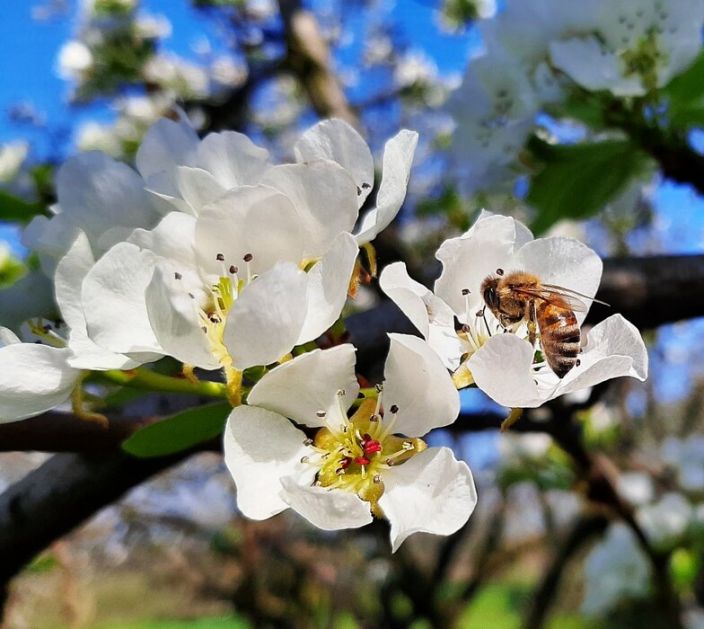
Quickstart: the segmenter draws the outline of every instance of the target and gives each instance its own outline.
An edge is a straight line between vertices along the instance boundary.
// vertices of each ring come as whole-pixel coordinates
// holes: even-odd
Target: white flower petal
[[[196,267],[196,261],[194,249],[196,220],[194,216],[178,212],[169,212],[152,230],[135,229],[126,241],[137,245],[142,249],[148,250],[158,256],[170,259],[181,264],[185,267]]]
[[[484,304],[483,297],[479,294],[481,283],[487,276],[495,274],[497,268],[502,268],[510,258],[514,251],[517,243],[522,243],[526,235],[524,226],[513,218],[496,215],[491,215],[478,220],[463,236],[446,240],[437,251],[436,258],[443,263],[443,270],[434,287],[435,294],[446,302],[463,321],[466,308],[465,298],[462,292],[465,288],[470,290],[470,311],[473,312]]]
[[[277,367],[267,374],[251,389],[246,403],[275,411],[301,424],[312,427],[324,426],[326,422],[315,414],[319,411],[326,411],[335,403],[338,390],[345,390],[344,408],[349,407],[356,397],[359,389],[355,373],[355,348],[350,344],[345,344],[324,350],[315,349]]]
[[[21,341],[17,335],[13,331],[6,327],[0,327],[0,349],[3,347],[14,344],[21,343]]]
[[[464,462],[456,460],[449,448],[429,448],[404,463],[384,472],[383,479],[385,490],[378,503],[392,526],[390,533],[393,553],[397,550],[406,538],[415,532],[425,532],[440,535],[449,535],[457,531],[467,522],[475,507],[477,500],[477,493],[471,472]]]
[[[268,151],[254,144],[246,135],[231,131],[216,133],[210,133],[203,139],[198,148],[198,164],[213,175],[219,184],[226,189],[234,188],[241,185],[251,185],[257,183],[268,166]]]
[[[398,262],[384,267],[379,280],[380,287],[399,307],[426,339],[431,348],[438,354],[446,367],[454,370],[458,365],[463,352],[463,345],[454,328],[454,313],[448,305],[424,286],[409,277],[404,263]]]
[[[389,225],[398,213],[404,201],[414,155],[418,139],[418,133],[404,129],[386,143],[383,158],[383,167],[382,178],[376,200],[376,207],[363,217],[361,224],[355,235],[359,244],[363,244],[374,239],[376,235]]]
[[[219,253],[224,256],[226,266],[234,265],[240,269],[240,277],[246,277],[246,266],[243,259],[246,254],[251,254],[250,270],[252,274],[261,274],[272,268],[278,262],[300,262],[303,256],[304,236],[300,222],[294,207],[286,196],[267,186],[243,186],[229,192],[207,207],[199,218],[196,227],[196,248],[200,266],[208,272],[217,276],[222,275],[222,264],[215,259]]]
[[[160,352],[161,348],[151,328],[145,302],[145,291],[152,277],[157,258],[153,253],[130,243],[119,243],[107,252],[92,268],[85,277],[81,293],[89,337],[102,347],[118,353]]]
[[[57,348],[31,343],[16,343],[0,348],[0,423],[15,421],[38,415],[66,401],[69,397],[80,375],[80,371],[69,367],[67,363],[70,352],[67,348]]]
[[[526,341],[513,334],[501,334],[492,336],[469,360],[468,366],[478,387],[499,404],[514,408],[530,408],[539,406],[547,399],[548,395],[542,395],[534,376],[532,365],[534,353],[533,347]],[[558,378],[552,374],[554,382],[553,387],[558,385]]]
[[[556,395],[560,395],[589,387],[612,378],[627,376],[643,381],[647,378],[648,368],[648,357],[646,348],[638,329],[619,314],[614,314],[595,326],[587,333],[587,341],[583,352],[580,356],[580,366],[574,368],[565,376]]]
[[[214,201],[225,193],[227,189],[220,185],[211,173],[199,168],[184,166],[178,166],[175,171],[176,185],[181,196],[192,209],[194,215],[198,215],[205,206]]]
[[[136,172],[126,165],[116,161],[101,152],[91,151],[69,159],[57,172],[57,194],[61,213],[68,217],[86,233],[91,243],[95,243],[108,229],[119,226],[128,228],[151,227],[156,221],[158,217],[143,188],[143,181]],[[103,242],[104,250],[115,242]]]
[[[282,484],[284,489],[282,496],[288,505],[312,524],[321,530],[336,530],[348,528],[358,528],[372,522],[372,517],[368,503],[364,502],[355,494],[336,489],[327,489],[320,487],[304,485],[291,478],[282,478]]]
[[[339,164],[350,173],[359,192],[357,199],[357,208],[361,207],[373,186],[374,180],[374,164],[372,155],[366,143],[356,130],[347,123],[339,119],[331,119],[320,122],[304,133],[294,147],[294,153],[298,162],[310,162],[318,160],[331,160]]]
[[[0,324],[16,330],[26,321],[30,318],[39,316],[49,319],[56,317],[58,313],[54,303],[53,286],[52,282],[41,270],[37,269],[30,272],[8,287],[0,289],[0,301],[3,305],[0,309]]]
[[[282,263],[253,281],[235,302],[228,315],[224,333],[224,342],[230,353],[236,368],[243,369],[257,365],[265,365],[276,361],[292,350],[300,333],[306,313],[307,305],[306,295],[307,281],[306,274],[293,264]]]
[[[146,309],[153,332],[160,346],[165,353],[187,364],[206,369],[217,369],[220,365],[214,357],[207,337],[201,329],[202,325],[197,310],[199,306],[198,297],[205,298],[202,294],[202,283],[195,271],[175,266],[171,261],[163,260],[157,264],[152,278],[145,292]]]
[[[310,270],[307,274],[307,314],[296,344],[301,344],[317,338],[329,328],[340,316],[346,302],[350,281],[359,250],[355,240],[349,233],[341,233],[332,241],[327,252]]]
[[[265,519],[285,510],[288,506],[281,497],[282,490],[281,481],[282,477],[297,473],[310,475],[310,483],[313,479],[314,468],[301,463],[301,458],[311,451],[303,443],[307,436],[285,418],[268,410],[247,406],[241,406],[234,409],[228,418],[223,437],[225,462],[235,482],[237,489],[237,505],[244,515],[257,520]]]
[[[175,168],[180,165],[195,165],[199,139],[193,128],[187,122],[177,122],[166,119],[161,119],[152,125],[145,135],[136,156],[136,165],[141,175],[146,179],[163,172],[171,183],[175,185]]]
[[[383,404],[388,419],[389,408],[395,404],[398,408],[398,419],[395,425],[395,431],[408,436],[422,436],[433,428],[447,425],[456,419],[459,412],[459,396],[447,370],[436,353],[421,339],[413,336],[400,334],[389,334],[390,342],[389,352],[385,365],[384,377]]]
[[[63,320],[69,328],[69,345],[72,355],[68,362],[75,368],[100,370],[119,369],[128,369],[136,367],[138,363],[121,354],[116,354],[98,346],[88,337],[81,295],[81,291],[83,280],[95,263],[90,244],[85,233],[79,232],[78,236],[64,257],[59,261],[54,278],[56,297]]]
[[[594,296],[600,284],[603,264],[599,256],[590,248],[575,239],[560,237],[536,239],[526,244],[517,251],[510,268],[503,268],[506,273],[516,269],[537,275],[543,284],[550,284],[577,291],[590,297]],[[587,300],[582,300],[587,307],[585,311],[575,312],[579,325],[585,318],[591,302]]]
[[[263,178],[262,183],[271,186],[286,195],[293,204],[303,225],[303,232],[305,236],[304,257],[318,257],[328,249],[330,240],[340,233],[352,231],[358,215],[356,185],[347,171],[335,162],[329,161],[317,161],[304,164],[286,164],[271,168]]]

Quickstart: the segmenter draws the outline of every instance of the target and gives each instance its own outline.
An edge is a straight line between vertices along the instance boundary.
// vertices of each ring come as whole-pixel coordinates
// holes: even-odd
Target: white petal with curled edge
[[[138,363],[121,354],[116,354],[97,345],[87,334],[86,321],[81,298],[81,291],[83,280],[95,263],[90,244],[85,233],[80,232],[64,257],[59,261],[54,278],[56,298],[63,319],[69,329],[69,338],[68,345],[72,355],[69,360],[69,364],[76,368],[99,370],[120,369],[128,369],[136,367]]]
[[[0,326],[0,349],[3,347],[14,344],[21,343],[21,341],[17,335],[11,330],[9,328]]]
[[[341,233],[332,241],[327,252],[307,273],[307,297],[308,305],[305,319],[296,344],[301,344],[316,338],[325,332],[340,316],[347,299],[350,281],[358,253],[358,247],[353,237],[348,233]]]
[[[376,207],[363,217],[360,227],[355,235],[359,244],[363,244],[372,240],[393,221],[404,201],[414,155],[418,139],[418,133],[404,129],[386,143],[384,151],[382,178],[376,200]]]
[[[587,341],[580,358],[580,366],[572,369],[562,381],[556,395],[560,395],[593,386],[608,379],[627,376],[643,381],[647,378],[648,368],[648,354],[640,333],[636,327],[619,314],[614,314],[595,326],[587,333]]]
[[[551,284],[576,291],[590,297],[594,296],[600,284],[603,265],[602,260],[592,249],[575,239],[560,237],[536,239],[526,244],[517,251],[509,268],[503,269],[507,273],[513,270],[520,270],[537,275],[543,284]],[[592,302],[588,299],[576,299],[585,305],[586,310],[574,312],[580,325],[584,319]]]
[[[196,260],[194,246],[195,240],[196,218],[188,214],[177,212],[169,212],[152,230],[135,229],[126,241],[132,243],[157,255],[177,262],[186,267],[196,267]]]
[[[319,410],[327,411],[334,403],[339,390],[345,390],[345,408],[349,407],[360,389],[355,374],[355,348],[350,344],[345,344],[325,350],[315,349],[277,367],[264,376],[251,390],[248,397],[248,404],[262,407],[279,413],[301,424],[311,427],[325,426],[325,420],[315,415]]]
[[[411,278],[407,273],[405,263],[399,262],[384,267],[379,280],[380,287],[399,307],[426,339],[428,343],[439,356],[447,368],[454,369],[458,367],[463,351],[463,345],[454,329],[454,313],[448,305],[424,286]]]
[[[291,200],[302,223],[305,236],[304,257],[317,257],[323,254],[329,246],[331,240],[341,232],[349,232],[353,229],[358,214],[356,189],[355,184],[349,173],[337,163],[330,161],[318,161],[304,164],[286,164],[271,168],[262,179],[262,183],[271,186],[284,194]]]
[[[331,160],[336,162],[349,172],[356,184],[357,208],[361,207],[373,186],[374,180],[374,166],[373,157],[367,144],[357,131],[349,124],[339,119],[331,119],[320,122],[305,132],[293,148],[297,162],[309,162],[317,160]]]
[[[231,131],[216,133],[210,133],[203,139],[198,147],[198,165],[210,172],[221,186],[228,189],[243,185],[251,185],[257,183],[268,166],[268,151],[254,144],[246,135]]]
[[[301,484],[298,479],[288,478],[282,478],[282,484],[283,488],[282,497],[290,507],[316,527],[327,531],[351,528],[358,528],[371,522],[373,518],[370,511],[369,504],[361,500],[356,494],[337,489],[327,489],[320,487]]]
[[[65,348],[57,348],[31,343],[15,343],[0,348],[0,423],[16,421],[38,415],[64,402],[69,398],[81,372],[68,366],[67,360],[71,352]]]
[[[456,460],[450,448],[430,448],[413,457],[404,463],[385,471],[383,475],[384,492],[380,499],[379,504],[391,526],[390,534],[393,553],[412,533],[423,532],[439,535],[449,535],[460,529],[469,519],[477,503],[477,494],[472,474],[466,463]]]
[[[116,353],[145,352],[161,352],[160,347],[151,327],[146,307],[145,292],[150,281],[158,258],[149,250],[140,250],[138,246],[126,242],[115,245],[93,266],[84,279],[81,294],[89,337],[99,345]]]
[[[246,277],[246,265],[242,260],[247,253],[253,256],[250,265],[251,274],[260,274],[269,270],[278,262],[301,262],[304,245],[304,236],[299,218],[293,205],[288,197],[268,186],[259,185],[240,187],[230,191],[205,208],[198,220],[196,228],[196,248],[200,267],[212,274],[221,275],[222,264],[216,260],[217,254],[223,254],[226,266],[233,265],[239,267],[241,277]]]
[[[203,207],[214,201],[225,193],[226,189],[217,182],[213,175],[205,170],[198,168],[186,166],[178,166],[175,171],[175,175],[177,187],[180,194],[192,210],[194,215],[199,215]]]
[[[293,264],[282,263],[255,279],[235,302],[228,315],[225,327],[223,341],[230,353],[236,368],[243,369],[258,365],[265,365],[276,361],[292,350],[300,333],[306,313],[307,305],[306,293],[307,283],[306,274]]]
[[[118,162],[98,151],[91,151],[72,158],[62,165],[57,174],[57,195],[62,214],[68,217],[83,229],[93,244],[107,229],[117,226],[132,228],[149,227],[155,223],[158,216],[143,188],[142,178],[133,170],[125,164]]]
[[[177,122],[166,119],[161,119],[150,127],[143,139],[136,156],[136,165],[141,175],[146,179],[162,172],[171,183],[175,183],[175,168],[180,165],[195,165],[199,139],[194,129],[187,122]]]
[[[164,352],[182,362],[205,369],[217,369],[220,365],[213,355],[208,338],[201,329],[202,325],[198,313],[199,304],[205,303],[207,296],[203,293],[201,280],[195,272],[190,269],[176,270],[180,268],[169,261],[164,260],[157,263],[153,276],[146,289],[145,296],[147,312],[153,332]]]
[[[281,496],[282,491],[281,478],[292,474],[301,475],[303,481],[312,483],[315,470],[312,466],[301,463],[302,457],[312,452],[304,443],[306,435],[285,418],[268,410],[250,406],[239,406],[232,411],[227,421],[223,437],[224,459],[237,487],[237,505],[244,515],[257,520],[265,519],[285,510],[288,506]]]
[[[470,359],[467,364],[478,387],[499,404],[514,408],[530,408],[540,406],[549,396],[541,394],[532,366],[534,352],[533,347],[526,341],[513,334],[501,334],[492,336]],[[551,373],[546,389],[554,388],[558,382],[558,378]]]
[[[453,422],[459,413],[459,395],[447,370],[436,353],[421,338],[400,334],[389,334],[390,348],[385,365],[384,376],[383,404],[387,420],[392,405],[398,406],[398,417],[393,431],[412,437],[421,437],[434,428],[444,426]]]

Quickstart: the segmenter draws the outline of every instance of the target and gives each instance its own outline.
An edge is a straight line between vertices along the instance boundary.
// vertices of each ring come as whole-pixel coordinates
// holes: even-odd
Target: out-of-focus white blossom
[[[647,596],[649,592],[651,568],[647,559],[643,554],[632,532],[624,524],[618,523],[610,526],[605,538],[591,550],[585,561],[585,593],[581,608],[583,613],[592,616],[599,616],[607,613],[624,599],[637,599]]]
[[[688,528],[693,516],[692,506],[686,498],[679,493],[669,492],[663,496],[657,502],[643,506],[637,511],[637,520],[649,538],[656,546],[670,548],[677,544]]]

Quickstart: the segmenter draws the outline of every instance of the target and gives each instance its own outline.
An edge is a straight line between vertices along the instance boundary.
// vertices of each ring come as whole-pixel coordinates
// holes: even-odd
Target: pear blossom
[[[307,262],[304,238],[296,211],[287,197],[267,186],[245,186],[234,190],[198,218],[179,212],[170,213],[152,230],[136,230],[126,241],[113,247],[87,273],[82,283],[81,296],[89,337],[104,348],[142,362],[160,355],[171,355],[185,363],[206,369],[238,369],[275,362],[297,345],[316,339],[338,318],[344,304],[358,249],[352,235],[342,232],[331,240],[328,250],[318,259]]]
[[[639,547],[634,535],[625,524],[617,523],[610,526],[604,539],[591,550],[585,561],[585,593],[581,608],[584,613],[590,616],[604,615],[621,602],[624,598],[637,599],[647,596],[649,592],[651,571],[650,564]]]
[[[385,267],[380,279],[381,288],[399,306],[455,375],[457,386],[476,385],[499,404],[515,408],[536,407],[553,398],[589,387],[611,378],[629,376],[644,380],[647,374],[647,352],[637,329],[620,315],[613,315],[589,330],[577,364],[561,379],[544,363],[535,361],[536,349],[528,340],[525,325],[506,331],[486,305],[480,288],[485,278],[521,270],[538,276],[542,282],[579,292],[589,301],[598,289],[603,264],[595,252],[577,240],[559,237],[534,239],[526,227],[514,219],[484,212],[470,229],[462,236],[444,241],[436,255],[444,267],[433,292],[411,279],[401,262]],[[575,312],[579,326],[584,320],[587,311]]]
[[[633,0],[627,1],[601,0],[595,4],[592,13],[593,23],[587,24],[584,33],[565,33],[564,37],[550,43],[550,54],[554,66],[563,71],[582,87],[593,91],[608,90],[617,96],[640,96],[667,83],[675,76],[683,71],[694,61],[702,46],[701,30],[704,19],[704,0]]]
[[[364,399],[350,417],[348,411],[355,401],[359,390],[354,371],[355,348],[348,344],[307,353],[273,369],[252,388],[246,404],[232,410],[224,434],[225,460],[237,487],[237,504],[246,517],[263,520],[291,507],[315,526],[327,530],[361,527],[371,522],[374,516],[389,519],[393,551],[411,534],[422,531],[442,535],[454,533],[468,520],[478,499],[471,473],[465,462],[457,461],[449,448],[428,448],[421,437],[432,429],[452,423],[459,411],[459,399],[447,371],[433,352],[420,338],[390,333],[391,344],[378,399]],[[294,426],[289,419],[306,428],[306,432]]]
[[[137,154],[137,168],[145,180],[147,190],[174,209],[197,215],[207,206],[226,193],[244,185],[264,184],[274,188],[290,198],[301,215],[309,214],[308,225],[325,222],[331,230],[352,232],[358,217],[358,213],[374,184],[374,160],[367,144],[350,125],[341,120],[333,119],[320,122],[304,133],[294,146],[296,163],[273,165],[267,150],[256,145],[245,135],[232,131],[209,134],[201,141],[195,131],[185,120],[177,122],[165,119],[156,123],[147,133]],[[404,200],[418,134],[405,129],[386,143],[383,160],[383,173],[377,196],[377,204],[362,217],[356,236],[360,245],[370,241],[393,220]]]
[[[0,423],[17,421],[38,415],[68,400],[82,373],[68,365],[70,351],[65,347],[57,347],[46,344],[28,343],[23,342],[11,331],[7,328],[0,327]]]
[[[667,492],[656,502],[642,506],[638,510],[636,516],[638,522],[654,545],[661,548],[671,549],[680,542],[694,517],[694,510],[689,501],[681,494],[674,492]]]

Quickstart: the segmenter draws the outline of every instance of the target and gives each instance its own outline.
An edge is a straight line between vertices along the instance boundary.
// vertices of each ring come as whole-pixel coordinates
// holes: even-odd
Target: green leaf
[[[220,402],[183,411],[158,422],[145,426],[129,437],[122,445],[122,449],[133,456],[144,458],[163,456],[186,450],[198,444],[215,438],[222,433],[226,419],[232,409],[228,403]]]
[[[34,216],[43,212],[43,208],[40,204],[28,202],[3,190],[0,190],[0,220],[7,221],[18,221],[24,223],[29,222]]]
[[[687,70],[673,79],[662,91],[668,102],[668,116],[671,124],[676,127],[681,128],[699,127],[704,126],[704,52],[702,52]]]
[[[528,145],[537,159],[543,162],[543,169],[532,178],[526,201],[538,211],[532,227],[536,233],[542,233],[561,218],[580,219],[594,215],[627,186],[631,179],[644,171],[649,163],[649,158],[627,140],[612,140],[595,143],[570,145],[551,145],[534,137]]]

